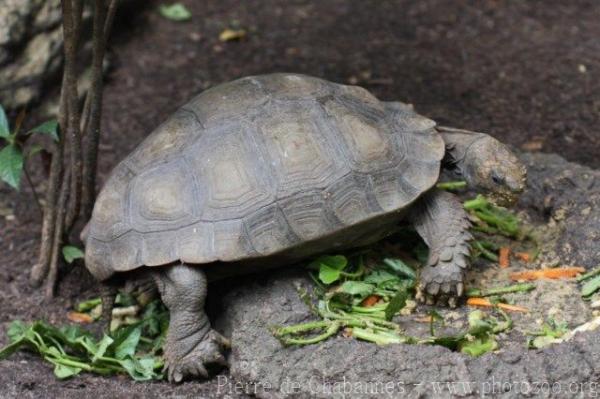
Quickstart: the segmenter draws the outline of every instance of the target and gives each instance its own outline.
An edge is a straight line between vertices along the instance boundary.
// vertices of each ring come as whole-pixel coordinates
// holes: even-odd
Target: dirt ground
[[[100,160],[100,181],[104,181],[110,169],[158,124],[194,94],[217,83],[245,75],[282,71],[306,73],[336,81],[362,85],[382,99],[414,103],[417,110],[443,124],[488,132],[517,147],[536,151],[555,152],[571,160],[598,168],[600,164],[600,2],[594,1],[487,1],[473,2],[453,0],[391,1],[273,1],[183,1],[194,15],[190,22],[179,23],[163,19],[156,10],[161,1],[138,2],[121,12],[111,43],[112,67],[107,79]],[[75,269],[62,281],[57,298],[49,304],[27,284],[28,270],[36,258],[39,221],[26,193],[15,195],[5,186],[0,186],[0,319],[3,328],[9,320],[42,318],[63,324],[68,307],[83,297],[95,295],[93,283],[84,270]],[[28,355],[19,355],[0,363],[0,397],[73,398],[92,393],[98,397],[213,397],[216,381],[207,384],[189,383],[174,388],[166,383],[135,384],[123,378],[105,379],[86,375],[66,382],[56,381],[49,367]],[[247,37],[243,41],[220,43],[217,35],[227,27],[247,29]],[[6,336],[0,332],[0,344],[6,343]]]

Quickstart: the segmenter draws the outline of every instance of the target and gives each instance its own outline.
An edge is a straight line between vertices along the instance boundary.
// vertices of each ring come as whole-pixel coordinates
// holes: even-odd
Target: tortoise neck
[[[436,129],[439,132],[443,139],[445,144],[446,152],[443,163],[446,168],[453,170],[461,171],[470,148],[474,143],[487,136],[482,133],[459,129],[441,126],[437,126]]]

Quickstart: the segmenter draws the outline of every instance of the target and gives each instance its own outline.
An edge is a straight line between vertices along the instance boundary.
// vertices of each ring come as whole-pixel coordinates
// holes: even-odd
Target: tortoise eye
[[[495,172],[493,172],[492,175],[492,180],[495,184],[500,185],[504,183],[504,179]]]

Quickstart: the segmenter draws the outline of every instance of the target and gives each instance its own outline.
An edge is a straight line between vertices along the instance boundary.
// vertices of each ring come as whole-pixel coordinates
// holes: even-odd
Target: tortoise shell
[[[367,225],[375,226],[406,208],[437,182],[445,144],[434,128],[434,122],[417,114],[406,104],[381,102],[361,87],[342,85],[298,74],[273,74],[244,78],[216,86],[195,97],[164,122],[115,168],[99,195],[89,224],[86,242],[86,265],[98,279],[106,279],[116,272],[128,271],[143,266],[157,266],[179,261],[194,264],[218,264],[266,257],[289,252],[303,256],[326,249],[326,245],[343,246],[357,240]]]

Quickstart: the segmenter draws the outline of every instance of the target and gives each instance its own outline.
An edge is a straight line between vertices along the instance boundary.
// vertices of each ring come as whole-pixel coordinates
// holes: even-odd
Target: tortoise
[[[468,264],[470,234],[468,217],[455,195],[435,188],[443,167],[463,176],[470,186],[484,191],[501,203],[513,203],[525,185],[525,168],[504,144],[485,134],[437,126],[435,122],[416,113],[411,105],[381,101],[361,87],[338,84],[299,74],[279,73],[242,78],[204,91],[174,113],[114,169],[98,197],[85,233],[85,264],[93,276],[105,282],[137,269],[152,276],[171,317],[164,351],[169,380],[178,382],[188,377],[208,377],[207,366],[225,362],[222,352],[228,341],[212,329],[203,308],[209,279],[290,264],[322,252],[357,247],[382,239],[404,223],[412,224],[430,249],[429,260],[420,273],[419,298],[427,302],[438,301],[454,305],[464,290],[463,277]]]

